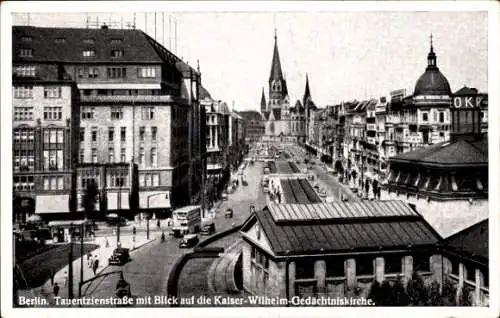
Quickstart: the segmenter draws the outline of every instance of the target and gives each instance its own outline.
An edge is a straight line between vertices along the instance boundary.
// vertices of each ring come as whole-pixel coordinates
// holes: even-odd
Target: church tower
[[[280,60],[277,42],[276,28],[274,38],[275,39],[273,55],[270,75],[269,80],[269,110],[276,108],[281,108],[288,93],[287,88],[286,81],[283,76]]]
[[[266,99],[265,98],[264,87],[262,88],[261,105],[261,113],[265,112],[267,109]]]

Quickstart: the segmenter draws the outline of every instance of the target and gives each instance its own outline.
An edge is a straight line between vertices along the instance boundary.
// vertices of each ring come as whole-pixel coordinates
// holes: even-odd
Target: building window
[[[422,116],[422,120],[426,122],[428,121],[428,113],[423,113]]]
[[[413,265],[414,271],[426,272],[430,272],[430,260],[429,255],[425,254],[422,254],[418,253],[420,254],[415,254],[413,257]]]
[[[123,118],[123,107],[121,106],[114,106],[116,107],[111,107],[111,119],[118,120],[124,119]]]
[[[126,127],[121,127],[120,130],[120,140],[121,142],[125,142],[126,140]]]
[[[79,151],[79,162],[82,163],[85,161],[84,153],[84,149],[82,147]]]
[[[14,98],[33,98],[33,86],[29,85],[24,85],[20,86],[15,86],[13,87],[14,91]]]
[[[369,256],[360,256],[356,258],[356,275],[360,276],[365,275],[373,275],[374,271],[373,264],[373,257]]]
[[[24,58],[29,57],[33,57],[33,50],[31,49],[20,49],[19,54],[19,56]]]
[[[48,171],[61,170],[63,169],[63,151],[61,150],[44,150],[43,153],[44,166],[44,170]]]
[[[64,177],[60,176],[52,176],[48,177],[43,177],[43,181],[44,187],[43,185],[44,190],[64,190]]]
[[[92,49],[88,50],[86,50],[82,51],[82,56],[85,57],[95,57],[96,51]]]
[[[96,148],[92,148],[91,152],[92,162],[93,163],[97,163],[97,150]]]
[[[23,41],[21,42],[32,42],[33,38],[34,37],[28,36],[22,36],[21,40]]]
[[[115,44],[120,44],[122,43],[122,39],[119,39],[115,38],[117,39],[112,39],[110,40],[110,44],[117,45]]]
[[[139,151],[139,164],[143,165],[145,161],[145,151],[143,147],[141,147]]]
[[[112,68],[107,68],[107,72],[108,78],[125,78],[126,76],[126,68],[124,67],[110,67]]]
[[[388,255],[384,257],[385,274],[386,273],[401,273],[402,271],[402,256],[400,255]]]
[[[61,44],[62,43],[66,43],[66,39],[64,38],[56,38],[55,41],[55,43]]]
[[[62,118],[62,107],[44,107],[44,120],[61,120]]]
[[[108,141],[112,142],[114,139],[114,127],[108,127]]]
[[[83,128],[80,128],[80,140],[82,143],[85,139],[85,128],[81,127]]]
[[[459,263],[460,265],[459,261],[454,260],[450,260],[451,266],[451,274],[458,276],[459,274]]]
[[[345,270],[344,265],[345,259],[342,257],[333,257],[326,260],[326,277],[341,277],[345,276]]]
[[[141,126],[140,128],[139,126],[139,137],[140,141],[144,141],[145,137],[145,127]]]
[[[32,150],[15,150],[13,151],[14,157],[14,171],[34,171],[34,151]]]
[[[302,259],[295,262],[296,266],[296,279],[302,279],[313,278],[315,277],[314,266],[314,260],[309,258],[305,258],[307,259]]]
[[[91,128],[91,141],[93,142],[97,142],[97,135],[98,131],[97,130],[97,126],[96,128],[95,126]]]
[[[152,185],[155,186],[159,186],[159,177],[160,177],[158,173],[154,173],[156,174],[152,174]]]
[[[152,141],[156,141],[157,139],[157,127],[151,127],[151,139]]]
[[[142,68],[138,68],[138,77],[141,78],[155,78],[156,76],[155,71],[156,71],[154,67],[140,67]]]
[[[111,57],[115,58],[120,57],[122,57],[124,53],[124,51],[123,50],[115,49],[113,50],[111,50]]]
[[[155,108],[153,107],[142,107],[142,119],[145,120],[153,120],[154,118],[155,112]]]
[[[32,65],[20,65],[22,66],[17,66],[14,68],[14,72],[15,76],[22,77],[35,77],[36,75],[36,67]]]
[[[115,159],[114,152],[114,148],[110,147],[108,149],[108,155],[109,163],[114,163]]]
[[[158,166],[157,165],[157,148],[151,148],[151,165],[154,167]]]
[[[109,176],[108,181],[108,186],[113,188],[126,187],[128,186],[128,176],[122,171],[112,171]]]
[[[62,91],[60,86],[50,86],[48,87],[44,87],[44,98],[61,98],[61,91]]]
[[[99,74],[99,69],[95,67],[91,67],[89,68],[88,69],[88,73],[87,77],[90,78],[97,78]]]
[[[18,121],[29,120],[33,120],[33,106],[15,106],[14,109],[13,120]]]
[[[33,191],[34,189],[34,177],[32,176],[14,176],[13,179],[13,190],[16,191]]]
[[[467,266],[466,269],[466,280],[470,281],[475,282],[475,268],[472,266]]]
[[[83,106],[81,112],[81,119],[93,119],[95,114],[95,107],[93,107]]]
[[[93,44],[95,43],[94,39],[88,38],[85,39],[84,38],[82,42],[85,44]]]
[[[126,160],[126,149],[122,147],[120,151],[120,160],[121,162],[125,162]]]
[[[439,121],[440,123],[444,123],[445,119],[445,117],[444,119],[445,115],[444,112],[439,112]]]

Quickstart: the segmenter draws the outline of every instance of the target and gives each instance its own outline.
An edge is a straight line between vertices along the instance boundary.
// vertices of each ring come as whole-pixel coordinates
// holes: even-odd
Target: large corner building
[[[23,215],[44,214],[49,220],[81,209],[78,201],[91,179],[98,185],[100,195],[97,209],[102,212],[119,209],[164,212],[176,206],[187,204],[198,193],[204,171],[202,159],[205,145],[204,137],[199,128],[205,125],[204,112],[197,99],[201,80],[200,73],[185,63],[141,30],[111,29],[105,26],[99,29],[53,28],[13,26],[13,100],[14,194]],[[69,193],[75,187],[77,193]]]

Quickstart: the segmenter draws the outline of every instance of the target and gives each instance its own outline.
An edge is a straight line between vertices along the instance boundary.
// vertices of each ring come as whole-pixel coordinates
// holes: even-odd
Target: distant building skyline
[[[430,44],[429,34],[433,34],[433,40],[439,68],[449,81],[453,93],[466,85],[487,93],[487,12],[297,12],[199,13],[195,12],[179,13],[157,12],[156,17],[156,38],[195,68],[199,59],[203,85],[215,99],[225,101],[231,105],[235,100],[235,110],[259,110],[263,84],[268,80],[274,45],[274,31],[276,27],[283,73],[288,85],[290,104],[301,98],[304,89],[306,73],[308,73],[312,98],[319,107],[353,99],[376,98],[386,95],[392,90],[404,88],[411,92],[419,76],[424,72]],[[49,13],[30,13],[29,22],[32,26],[85,27],[86,13],[53,14]],[[109,23],[110,19],[118,23],[132,22],[134,13],[92,13],[88,15],[94,23],[97,16],[101,22]],[[136,27],[155,37],[153,12],[146,14],[136,13]],[[13,15],[13,25],[26,25],[28,20],[27,14],[17,14]],[[168,30],[170,24],[172,36],[177,32],[177,43],[169,41]],[[178,30],[173,30],[176,19]],[[265,87],[266,96],[269,90]]]

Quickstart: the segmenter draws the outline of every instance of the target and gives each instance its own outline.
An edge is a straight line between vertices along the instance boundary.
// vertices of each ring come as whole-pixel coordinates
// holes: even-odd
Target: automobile
[[[203,226],[200,233],[202,235],[210,235],[214,233],[215,233],[215,225],[214,223],[204,224]]]
[[[321,198],[325,198],[327,195],[326,191],[323,189],[319,191],[319,195]]]
[[[184,235],[179,244],[179,247],[182,248],[189,248],[195,246],[199,241],[199,239],[197,235],[195,234],[187,234],[189,235]]]
[[[126,263],[130,260],[129,249],[127,248],[123,248],[119,247],[114,250],[112,254],[108,260],[109,265],[122,265]]]
[[[228,208],[225,213],[225,217],[228,218],[232,218],[233,216],[233,210],[234,209]]]
[[[310,181],[314,181],[314,175],[308,175],[308,180]]]
[[[263,193],[269,193],[270,191],[268,187],[266,186],[264,186],[263,189]]]
[[[319,190],[320,187],[319,184],[315,184],[313,187],[314,189]]]
[[[359,190],[355,187],[351,187],[350,189],[353,193],[357,193],[358,191]]]

